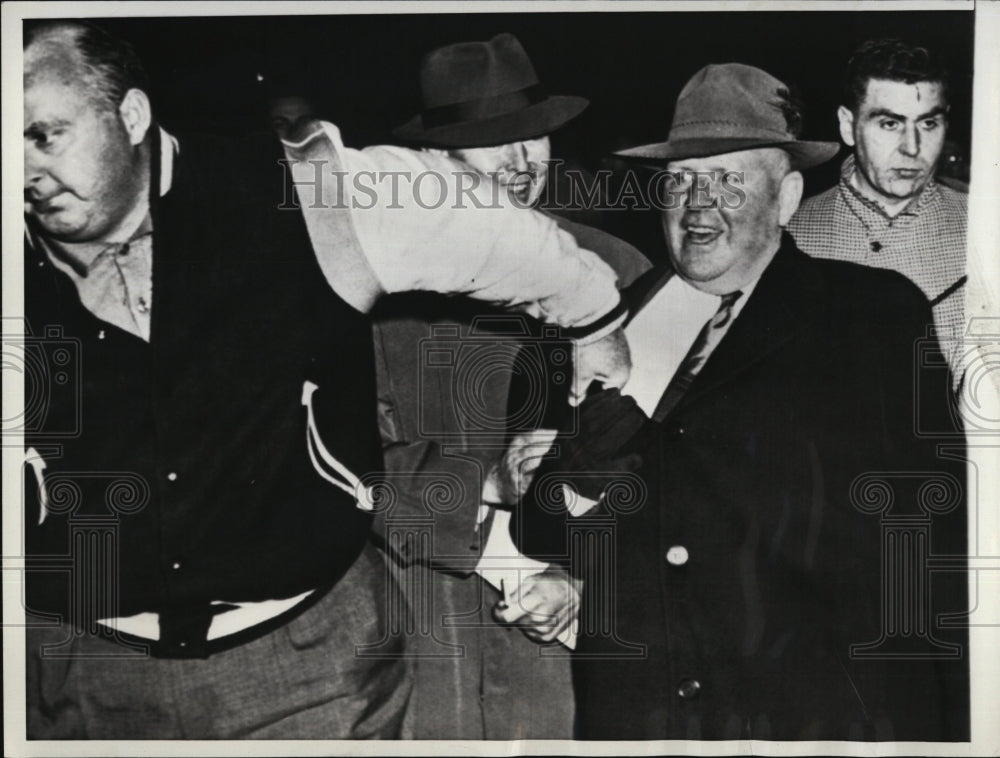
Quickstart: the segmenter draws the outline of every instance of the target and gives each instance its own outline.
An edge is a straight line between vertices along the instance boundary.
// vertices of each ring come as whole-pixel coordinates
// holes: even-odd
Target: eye
[[[32,129],[25,136],[32,141],[38,149],[49,150],[56,144],[65,132],[64,128],[58,127],[54,127],[49,129]]]
[[[941,126],[941,122],[936,119],[928,119],[922,122],[922,128],[926,131],[931,131],[935,130]]]
[[[894,130],[898,128],[900,124],[899,120],[893,119],[883,119],[879,121],[879,125],[882,129],[889,130]]]
[[[678,170],[668,170],[664,182],[664,187],[669,191],[677,191],[682,189],[690,184],[695,173],[688,170]]]

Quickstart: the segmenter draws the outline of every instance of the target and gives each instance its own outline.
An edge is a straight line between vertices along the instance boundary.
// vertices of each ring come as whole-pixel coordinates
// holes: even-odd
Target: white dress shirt
[[[630,378],[620,392],[624,395],[632,396],[647,417],[651,417],[662,395],[701,331],[721,305],[722,297],[700,291],[680,277],[675,275],[659,290],[624,329],[629,343],[633,366]],[[742,288],[742,296],[733,304],[731,317],[726,329],[734,322],[751,296],[758,280],[754,280]]]

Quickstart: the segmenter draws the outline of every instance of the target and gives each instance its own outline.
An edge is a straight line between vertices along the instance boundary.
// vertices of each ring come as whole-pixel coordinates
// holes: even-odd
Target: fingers
[[[541,642],[549,642],[557,638],[574,620],[578,612],[579,594],[566,578],[545,572],[528,578],[517,588],[509,593],[506,602],[499,601],[494,609],[494,616],[498,622],[519,625],[529,638]]]
[[[556,437],[558,431],[550,429],[539,429],[516,435],[504,453],[500,465],[503,488],[507,502],[512,503],[526,492],[536,470],[537,470]]]
[[[522,629],[525,635],[534,641],[541,643],[547,643],[555,640],[565,632],[574,622],[577,616],[578,608],[573,604],[568,604],[553,617],[551,623]],[[544,631],[547,626],[548,631]]]

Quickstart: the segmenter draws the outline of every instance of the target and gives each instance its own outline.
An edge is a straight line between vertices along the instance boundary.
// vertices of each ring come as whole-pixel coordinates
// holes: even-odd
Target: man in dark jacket
[[[594,363],[614,374],[619,298],[612,270],[537,213],[500,207],[482,210],[421,203],[414,180],[358,194],[360,176],[410,177],[434,171],[444,181],[464,168],[455,161],[396,148],[346,149],[332,124],[307,124],[288,142],[244,145],[193,136],[176,139],[155,124],[140,63],[130,46],[82,22],[51,22],[27,28],[24,47],[25,295],[28,355],[52,368],[50,383],[34,382],[27,395],[43,397],[26,422],[25,542],[29,560],[26,610],[36,613],[27,630],[27,736],[32,739],[101,738],[349,738],[398,736],[411,684],[395,618],[387,616],[395,595],[381,558],[368,542],[374,504],[367,474],[381,468],[369,310],[381,293],[420,288],[513,304],[594,338],[577,353],[578,386]],[[450,245],[466,250],[459,260],[441,256]]]
[[[627,327],[635,368],[626,387],[591,395],[580,408],[579,434],[561,434],[554,460],[542,465],[513,530],[520,547],[537,558],[563,561],[585,583],[574,678],[582,737],[604,739],[967,740],[969,733],[965,552],[965,509],[962,437],[949,412],[949,376],[935,342],[923,339],[932,316],[926,297],[900,274],[807,257],[782,230],[800,202],[803,168],[833,157],[836,145],[799,141],[791,128],[797,119],[782,82],[750,66],[729,63],[700,70],[680,94],[668,141],[627,150],[628,155],[664,161],[676,175],[664,199],[663,221],[674,268],[650,273],[629,291],[634,315]],[[516,605],[497,611],[504,619],[545,629],[546,623]],[[951,572],[931,573],[930,556],[951,558]]]

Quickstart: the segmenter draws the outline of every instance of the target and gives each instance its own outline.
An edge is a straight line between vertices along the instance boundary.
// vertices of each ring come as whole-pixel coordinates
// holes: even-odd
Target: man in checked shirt
[[[949,112],[947,72],[928,50],[890,38],[864,42],[849,60],[843,104],[837,108],[841,137],[855,151],[843,163],[840,180],[835,187],[804,201],[788,227],[801,249],[813,256],[838,259],[900,271],[920,287],[931,302],[939,341],[951,367],[955,387],[960,386],[962,374],[960,342],[964,329],[964,286],[966,279],[967,196],[933,180],[944,145]]]

